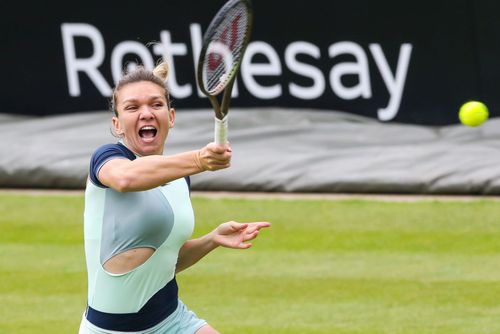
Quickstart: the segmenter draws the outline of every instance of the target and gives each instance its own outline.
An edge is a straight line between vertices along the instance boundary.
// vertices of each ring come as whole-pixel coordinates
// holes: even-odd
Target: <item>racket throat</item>
[[[221,106],[215,96],[208,96],[214,110],[216,117],[220,119],[223,119],[225,115],[222,112]]]

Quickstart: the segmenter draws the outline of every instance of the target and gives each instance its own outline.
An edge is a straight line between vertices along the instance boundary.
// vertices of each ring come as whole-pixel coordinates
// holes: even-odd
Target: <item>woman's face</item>
[[[118,117],[113,117],[112,121],[116,134],[122,137],[127,147],[139,155],[143,156],[157,154],[162,154],[169,129],[173,126],[175,117],[175,110],[168,107],[164,89],[156,84],[148,81],[139,81],[141,82],[131,83],[124,86],[117,92],[116,99],[116,109],[118,113]]]

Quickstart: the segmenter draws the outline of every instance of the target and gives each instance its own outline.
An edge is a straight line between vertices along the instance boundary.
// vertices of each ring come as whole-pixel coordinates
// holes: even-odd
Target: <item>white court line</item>
[[[208,191],[193,191],[191,194],[193,198],[215,198],[213,199],[226,198],[259,199],[302,200],[368,200],[392,202],[406,202],[429,201],[472,201],[489,200],[500,201],[500,196],[464,195],[434,195],[412,194],[360,194],[328,193],[297,193],[251,192]],[[85,190],[43,189],[0,189],[0,194],[48,195],[64,195],[83,196]]]

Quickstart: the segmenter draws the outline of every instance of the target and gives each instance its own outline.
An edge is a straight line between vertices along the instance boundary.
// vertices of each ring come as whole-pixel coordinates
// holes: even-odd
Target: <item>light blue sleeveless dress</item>
[[[90,171],[85,194],[84,229],[86,262],[88,274],[88,306],[81,323],[79,334],[129,333],[153,334],[168,333],[194,333],[207,323],[188,310],[178,298],[175,271],[179,251],[183,244],[191,237],[194,227],[194,215],[190,200],[189,179],[181,178],[159,187],[145,191],[121,193],[106,187],[98,180],[99,169],[109,160],[118,158],[134,160],[136,155],[122,144],[103,145],[91,156]],[[147,261],[131,271],[121,274],[108,273],[103,267],[103,263],[121,252],[140,247],[154,248],[155,252]]]

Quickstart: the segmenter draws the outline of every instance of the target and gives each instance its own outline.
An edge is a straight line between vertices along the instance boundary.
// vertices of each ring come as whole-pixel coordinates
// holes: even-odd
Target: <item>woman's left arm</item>
[[[176,273],[188,268],[193,265],[210,252],[219,246],[236,249],[247,249],[253,245],[247,242],[254,239],[258,236],[260,228],[270,227],[270,223],[265,222],[239,223],[232,221],[221,224],[213,231],[197,239],[188,240],[180,249],[176,269]]]

